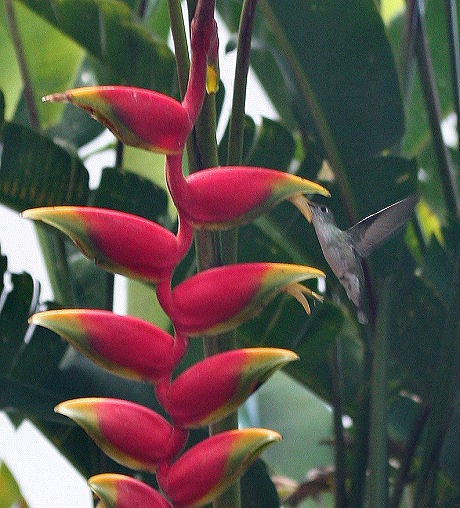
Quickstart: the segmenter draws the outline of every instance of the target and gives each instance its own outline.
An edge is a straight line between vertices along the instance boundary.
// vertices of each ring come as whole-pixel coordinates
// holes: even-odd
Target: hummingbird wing
[[[411,215],[418,200],[417,196],[409,196],[365,218],[347,230],[349,237],[352,241],[353,246],[357,253],[362,257],[366,257],[379,245],[388,239],[394,233],[404,225],[407,220]]]

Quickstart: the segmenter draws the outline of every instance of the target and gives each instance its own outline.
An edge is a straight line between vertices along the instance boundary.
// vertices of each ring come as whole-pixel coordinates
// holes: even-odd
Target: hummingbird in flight
[[[348,297],[357,308],[358,321],[362,324],[368,323],[365,293],[365,279],[360,259],[367,257],[376,247],[384,242],[393,234],[404,225],[411,215],[418,200],[417,196],[409,196],[365,218],[347,230],[343,231],[337,227],[333,214],[326,205],[309,202],[313,224],[324,256],[331,269],[345,289]]]

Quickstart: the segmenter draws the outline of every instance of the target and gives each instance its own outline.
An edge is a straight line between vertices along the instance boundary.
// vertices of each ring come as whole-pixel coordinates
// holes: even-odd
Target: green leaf
[[[17,66],[16,57],[5,20],[4,1],[0,6],[0,86],[5,96],[6,107],[5,114],[7,118],[11,118],[15,111],[17,102],[20,96],[22,88],[22,80]]]
[[[269,476],[266,465],[261,459],[257,459],[245,472],[241,479],[241,489],[242,505],[246,508],[258,508],[262,506],[265,508],[279,508],[279,499],[274,485]]]
[[[5,100],[3,92],[0,89],[0,135],[1,135],[3,128],[4,123],[5,105]]]
[[[245,114],[244,125],[243,152],[243,162],[247,159],[248,154],[251,149],[253,145],[256,133],[256,128],[254,120],[249,116]],[[228,122],[226,129],[222,138],[219,144],[218,149],[219,161],[225,164],[227,160],[228,146],[229,132],[229,128],[230,124]]]
[[[5,463],[2,461],[0,468],[0,506],[7,508],[13,507],[24,508],[28,508],[28,505],[22,495],[18,484],[13,475]]]
[[[92,140],[104,131],[105,127],[94,119],[84,110],[76,107],[70,103],[66,103],[64,107],[61,118],[59,123],[50,127],[46,131],[47,136],[56,140],[62,141],[63,140],[75,150],[81,147]],[[77,73],[76,81],[71,85],[74,88],[86,86],[92,86],[97,84],[97,77],[89,58],[85,58]],[[48,103],[44,106],[53,107],[57,103]]]
[[[145,23],[151,30],[156,36],[165,42],[167,42],[170,30],[170,22],[168,4],[167,0],[155,0],[152,2],[150,2],[150,9],[146,18]]]
[[[330,302],[315,303],[311,317],[307,316],[298,302],[287,296],[274,301],[257,317],[238,328],[235,334],[242,345],[278,347],[291,349],[299,355],[300,359],[286,366],[284,370],[300,383],[307,387],[324,400],[331,401],[332,397],[331,393],[332,383],[329,365],[329,351],[339,333],[343,336],[344,350],[343,354],[345,371],[344,376],[346,381],[344,391],[346,398],[344,402],[350,410],[353,406],[359,379],[359,368],[362,353],[359,341],[348,333],[344,335],[346,319],[342,310]]]
[[[52,92],[68,89],[74,82],[76,73],[84,56],[84,52],[77,44],[51,25],[26,8],[20,3],[14,3],[15,14],[28,70],[30,75],[32,89],[39,116],[41,126],[46,127],[58,121],[63,109],[63,105],[54,105],[49,107],[41,102],[41,97]]]
[[[92,206],[111,209],[133,214],[155,221],[159,218],[166,215],[168,202],[168,198],[164,189],[154,184],[150,181],[135,174],[125,171],[120,171],[114,168],[105,168],[102,173],[100,184],[91,201]]]
[[[61,204],[85,204],[89,193],[88,183],[89,177],[87,171],[77,156],[71,154],[45,137],[25,127],[12,123],[7,123],[3,132],[3,152],[0,168],[0,201],[18,212],[30,207],[49,206]]]
[[[172,94],[175,72],[175,63],[173,55],[165,43],[156,40],[138,20],[136,15],[125,3],[118,0],[60,0],[51,4],[45,0],[21,0],[24,4],[73,39],[113,72],[112,78],[118,83],[152,89],[168,94]]]
[[[276,450],[264,452],[264,459],[275,473],[293,478],[298,481],[302,481],[307,471],[319,465],[327,465],[333,462],[331,449],[319,443],[329,436],[332,423],[332,416],[330,410],[317,397],[280,371],[259,389],[254,401],[257,411],[257,418],[249,421],[249,425],[266,426],[270,428],[276,428],[283,436],[283,445]]]
[[[454,269],[455,252],[457,248],[456,243],[458,236],[460,233],[458,226],[452,222],[442,228],[442,237],[443,243],[441,244],[435,236],[432,236],[425,253],[421,276],[428,285],[436,292],[437,296],[441,298],[446,306],[451,300],[454,289],[451,280]]]
[[[0,374],[8,374],[11,370],[16,353],[22,344],[24,335],[28,327],[27,322],[31,309],[33,309],[37,303],[37,289],[31,276],[25,273],[20,274],[11,274],[11,281],[12,286],[11,291],[5,287],[3,290],[2,297],[3,302],[0,311],[0,332],[1,336],[0,347]]]
[[[284,3],[273,0],[262,0],[260,4],[261,15],[255,29],[256,39],[268,45],[273,45],[273,39],[268,33],[268,26],[273,31],[277,45],[276,49],[277,61],[292,100],[292,110],[303,131],[311,131],[311,115],[314,109],[324,128],[329,131],[343,160],[349,162],[370,157],[391,146],[400,138],[403,132],[403,113],[398,80],[391,50],[382,21],[372,0],[361,0],[354,2],[331,0],[307,3],[301,0],[291,1],[287,9]],[[255,67],[262,84],[272,77],[265,67]]]
[[[259,130],[254,144],[250,152],[244,159],[247,165],[259,167],[265,167],[285,171],[287,170],[294,156],[295,150],[295,142],[290,131],[280,123],[263,117],[262,124]]]
[[[393,327],[389,349],[390,354],[398,366],[400,379],[406,388],[424,398],[429,394],[439,355],[439,344],[446,317],[445,307],[435,292],[419,277],[414,277],[408,274],[397,282],[396,293],[399,297],[393,301],[391,312],[393,316]]]

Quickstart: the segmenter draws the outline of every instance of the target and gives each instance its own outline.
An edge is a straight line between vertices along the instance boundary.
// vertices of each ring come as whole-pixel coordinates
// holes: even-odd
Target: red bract
[[[221,433],[204,440],[187,451],[168,469],[158,471],[157,476],[158,482],[161,488],[172,502],[175,507],[200,507],[211,501],[222,492],[241,475],[244,471],[260,454],[270,444],[281,440],[281,435],[271,430],[255,429],[249,429],[229,431]]]
[[[70,102],[86,110],[101,123],[108,128],[125,144],[167,154],[181,153],[188,135],[193,125],[186,111],[181,104],[172,98],[156,92],[132,87],[120,86],[94,86],[75,89],[43,97],[43,101],[52,102]]]
[[[181,225],[177,236],[154,222],[129,214],[116,211],[89,207],[64,206],[31,209],[23,212],[23,217],[41,221],[58,228],[70,237],[86,256],[93,260],[102,268],[131,277],[154,282],[171,276],[173,270],[190,246],[193,235],[192,229],[186,223]]]
[[[179,428],[173,428],[163,417],[151,410],[135,403],[122,400],[106,398],[81,398],[67,401],[60,404],[54,410],[72,419],[84,429],[104,452],[116,461],[130,468],[155,472],[158,465],[176,456],[185,443],[189,433]]]
[[[211,168],[194,173],[185,179],[182,173],[181,158],[177,156],[167,157],[166,175],[168,186],[175,204],[182,218],[196,227],[210,229],[226,229],[249,222],[272,208],[282,201],[288,199],[311,221],[311,214],[305,194],[318,194],[329,196],[329,192],[323,186],[291,174],[270,169],[240,166]]]
[[[105,504],[107,508],[172,508],[171,504],[157,491],[148,485],[136,479],[124,475],[107,473],[94,476],[89,479],[88,483],[91,488],[101,499]]]
[[[237,409],[269,376],[289,362],[299,358],[294,352],[282,349],[270,348],[250,348],[229,351],[209,357],[187,369],[169,386],[165,383],[157,387],[159,401],[171,416],[175,424],[189,428],[203,426],[221,419]]]
[[[153,382],[170,375],[186,350],[186,339],[180,336],[176,340],[170,335],[154,325],[142,320],[128,316],[121,316],[108,311],[89,309],[66,309],[47,311],[35,314],[30,319],[31,323],[40,325],[50,329],[63,336],[79,350],[96,363],[116,374],[133,379],[146,380]]]
[[[157,286],[157,293],[160,303],[171,318],[177,330],[186,335],[213,335],[232,329],[258,313],[278,294],[283,291],[288,292],[297,298],[308,311],[309,307],[302,292],[315,295],[309,289],[299,284],[300,281],[325,276],[323,272],[315,268],[305,266],[277,263],[250,263],[224,266],[200,272],[177,286],[171,291],[166,280]]]

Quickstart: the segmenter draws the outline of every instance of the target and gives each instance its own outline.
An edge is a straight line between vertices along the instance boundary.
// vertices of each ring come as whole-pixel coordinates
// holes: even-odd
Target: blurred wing
[[[383,209],[376,213],[365,218],[347,230],[356,251],[361,257],[366,257],[380,244],[384,242],[394,233],[403,226],[411,215],[418,200],[417,196],[410,196]]]

